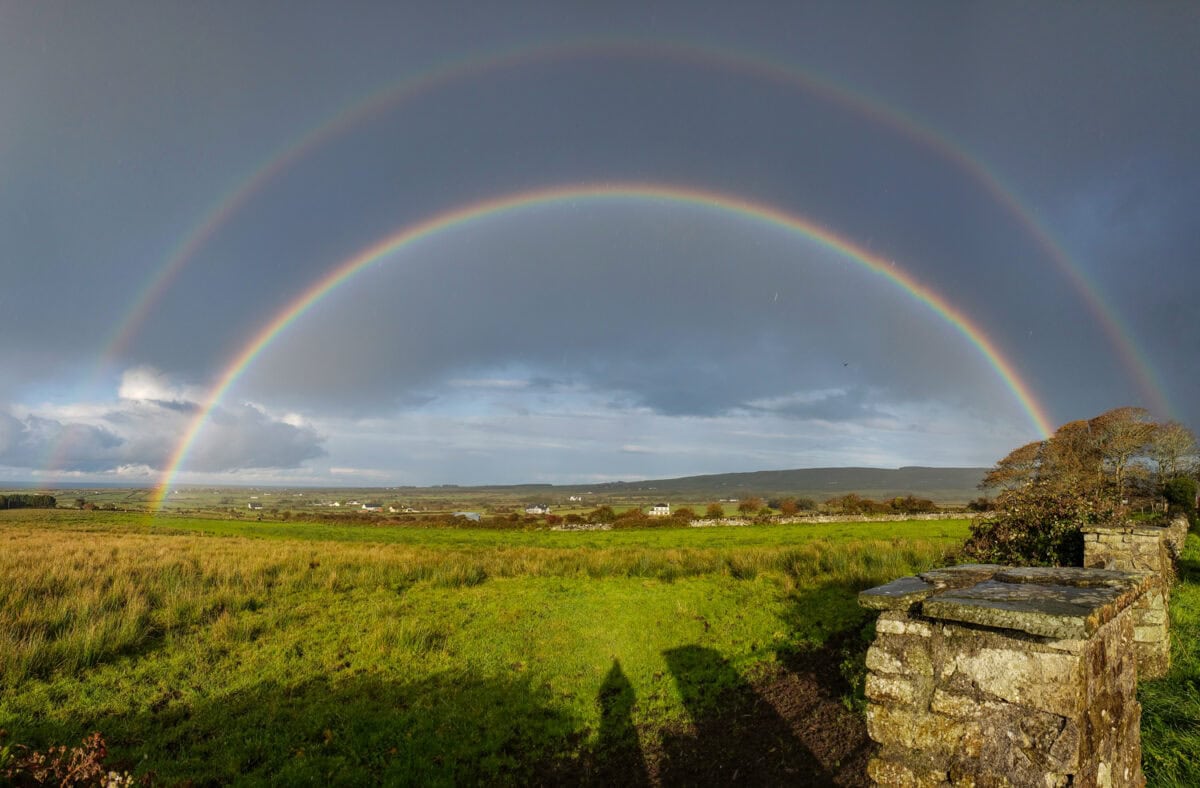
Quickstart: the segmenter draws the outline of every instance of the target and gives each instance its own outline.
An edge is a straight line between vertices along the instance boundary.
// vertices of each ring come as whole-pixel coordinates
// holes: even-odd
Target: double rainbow
[[[1010,361],[977,325],[932,289],[917,282],[891,261],[804,217],[764,204],[724,193],[655,183],[612,183],[595,185],[571,185],[514,193],[448,210],[396,231],[332,267],[263,326],[227,366],[199,408],[173,452],[151,501],[153,510],[160,511],[167,494],[209,416],[240,377],[266,347],[317,302],[358,273],[393,256],[415,242],[461,227],[473,221],[531,207],[569,201],[641,199],[676,205],[713,208],[794,232],[839,254],[900,287],[914,299],[928,307],[975,346],[1014,395],[1041,436],[1052,434],[1051,420]]]
[[[798,89],[895,133],[946,161],[990,196],[1025,231],[1081,297],[1140,391],[1146,406],[1168,416],[1173,410],[1159,378],[1135,343],[1132,332],[1077,261],[1064,250],[1000,176],[954,141],[896,108],[796,66],[738,52],[677,42],[585,39],[542,46],[522,47],[448,62],[389,84],[348,104],[312,128],[289,139],[274,154],[220,197],[203,219],[177,245],[138,294],[98,358],[96,373],[124,352],[154,306],[203,247],[255,196],[318,148],[409,101],[459,82],[500,71],[567,60],[608,59],[624,62],[642,60],[720,70]]]

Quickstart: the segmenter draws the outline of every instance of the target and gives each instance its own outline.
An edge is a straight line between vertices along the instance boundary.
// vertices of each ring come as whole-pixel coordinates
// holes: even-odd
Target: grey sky
[[[56,472],[152,480],[221,372],[256,331],[335,264],[390,233],[456,206],[535,188],[632,180],[714,190],[804,216],[887,258],[963,312],[1003,351],[1055,424],[1125,404],[1148,404],[1145,382],[1118,355],[1086,301],[1031,234],[955,157],[972,159],[1064,249],[1141,354],[1177,418],[1200,428],[1200,330],[1188,312],[1200,285],[1200,101],[1200,11],[1187,4],[842,3],[766,4],[191,4],[98,2],[7,4],[0,15],[0,247],[0,479],[50,478]],[[985,464],[1035,434],[1028,416],[977,350],[932,311],[884,279],[800,237],[727,212],[634,199],[544,206],[474,221],[425,240],[335,290],[258,357],[201,433],[182,479],[387,483],[602,479],[816,465]],[[259,188],[199,249],[115,359],[102,356],[141,291],[214,207],[278,152],[377,90],[452,63],[481,62],[509,51],[544,53],[467,70],[328,139]],[[731,62],[770,63],[858,98],[851,104]],[[903,126],[917,123],[960,152],[915,140]]]

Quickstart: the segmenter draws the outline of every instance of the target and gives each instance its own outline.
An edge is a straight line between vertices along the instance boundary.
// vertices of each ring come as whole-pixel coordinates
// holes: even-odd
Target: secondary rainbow
[[[608,183],[588,185],[573,185],[518,192],[454,208],[402,228],[337,264],[269,320],[228,364],[194,416],[171,455],[152,501],[152,509],[160,512],[167,493],[210,414],[263,349],[322,298],[361,271],[385,259],[413,243],[472,221],[520,209],[574,200],[639,199],[717,209],[796,232],[829,249],[834,250],[871,271],[890,280],[933,311],[977,347],[1017,399],[1041,437],[1052,434],[1051,420],[1012,364],[982,330],[931,288],[919,283],[889,260],[802,216],[734,195],[685,187],[652,183]]]
[[[900,109],[793,65],[733,51],[672,41],[612,39],[584,39],[541,46],[526,46],[443,63],[385,86],[348,104],[316,126],[289,139],[277,152],[218,199],[204,219],[188,233],[139,293],[99,357],[94,375],[123,352],[153,307],[197,253],[260,191],[313,151],[337,137],[410,100],[444,86],[481,75],[538,63],[593,58],[623,60],[655,60],[744,74],[756,79],[790,85],[901,135],[942,158],[982,188],[1019,224],[1082,298],[1151,409],[1168,416],[1174,411],[1159,377],[1135,343],[1131,330],[1101,294],[1098,287],[997,174],[961,146]]]

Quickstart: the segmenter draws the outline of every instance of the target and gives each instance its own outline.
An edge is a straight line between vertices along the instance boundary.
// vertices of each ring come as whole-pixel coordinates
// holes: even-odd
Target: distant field
[[[459,528],[432,528],[396,525],[328,525],[319,523],[252,521],[166,516],[154,517],[133,513],[61,510],[18,510],[0,513],[0,522],[54,525],[75,530],[156,534],[175,532],[258,538],[344,542],[373,542],[406,545],[493,548],[528,547],[553,548],[602,548],[635,547],[657,548],[776,547],[815,540],[910,539],[930,539],[960,542],[967,536],[969,519],[950,519],[929,521],[810,523],[738,527],[684,528],[570,532],[527,529],[500,530]]]
[[[244,523],[171,518],[154,521],[109,513],[21,511],[0,516],[0,725],[17,741],[38,745],[73,741],[95,729],[107,735],[114,758],[170,781],[225,781],[239,775],[274,781],[522,782],[546,774],[601,773],[633,744],[660,778],[685,743],[702,753],[706,719],[720,714],[730,692],[751,698],[755,682],[836,638],[854,637],[867,617],[853,601],[856,590],[941,562],[966,533],[965,522],[840,524],[590,533],[510,532]],[[843,713],[836,690],[824,702]]]

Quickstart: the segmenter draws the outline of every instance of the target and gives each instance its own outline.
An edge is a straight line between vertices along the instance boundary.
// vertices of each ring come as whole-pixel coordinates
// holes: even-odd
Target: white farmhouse
[[[669,516],[671,513],[669,503],[655,503],[650,509],[648,514],[651,516]]]

